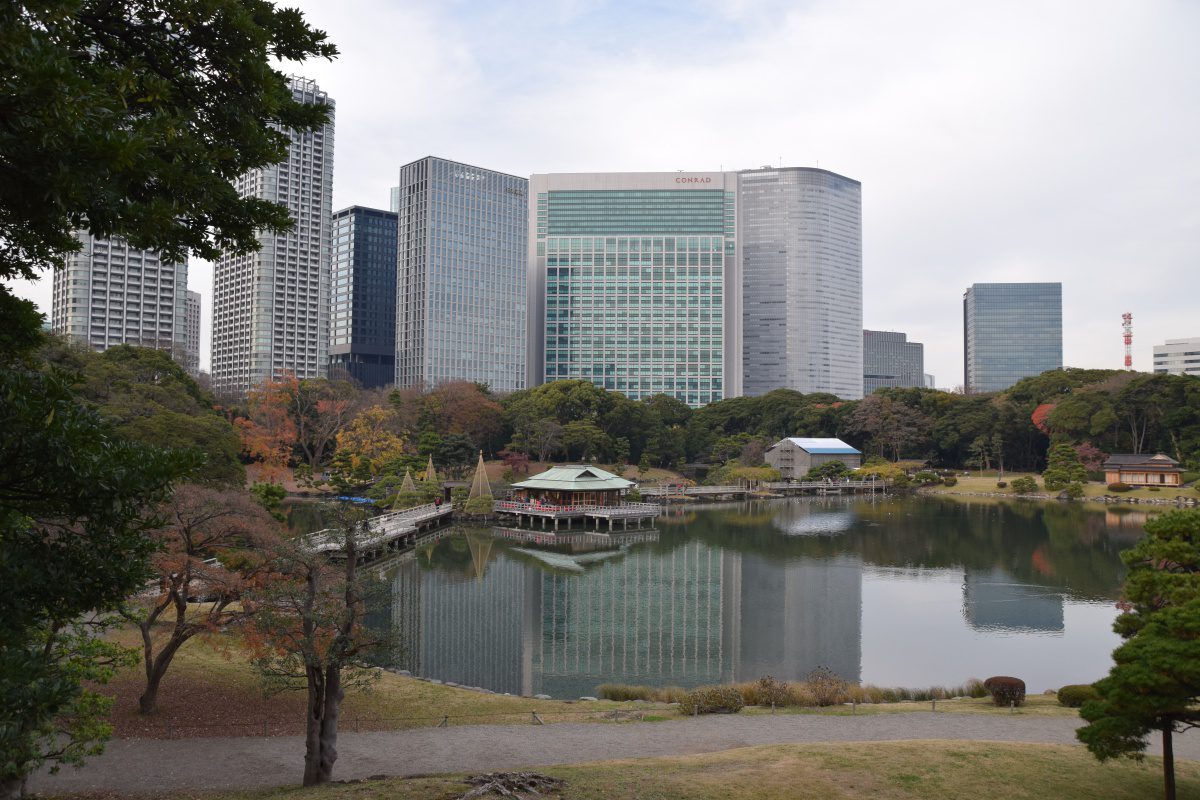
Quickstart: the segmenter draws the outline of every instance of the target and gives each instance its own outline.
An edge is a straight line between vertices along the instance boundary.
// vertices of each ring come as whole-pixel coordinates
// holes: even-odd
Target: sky
[[[337,60],[285,66],[288,71],[314,78],[336,102],[334,209],[356,204],[385,208],[400,165],[431,154],[509,173],[742,169],[765,165],[818,166],[861,181],[863,198],[864,327],[904,332],[925,346],[925,367],[945,389],[962,383],[962,293],[974,282],[1062,281],[1065,361],[1067,366],[1119,368],[1122,364],[1121,313],[1133,312],[1135,369],[1150,370],[1153,344],[1200,334],[1200,51],[1200,3],[1190,0],[1074,0],[965,3],[960,0],[817,0],[787,3],[770,0],[434,2],[288,0],[340,47]],[[202,364],[208,364],[212,267],[193,260],[188,283],[205,297]],[[49,314],[50,280],[15,287]]]

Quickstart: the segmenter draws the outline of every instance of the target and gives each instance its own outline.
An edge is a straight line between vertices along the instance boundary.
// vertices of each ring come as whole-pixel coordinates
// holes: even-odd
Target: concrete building
[[[220,397],[241,398],[253,387],[287,370],[302,379],[326,376],[328,367],[331,221],[334,150],[333,100],[311,80],[293,77],[290,85],[295,99],[307,103],[324,103],[330,107],[330,122],[307,134],[293,131],[287,159],[282,163],[249,172],[235,180],[238,194],[284,204],[296,226],[280,234],[260,232],[261,250],[241,255],[222,255],[214,270],[211,370],[213,391]]]
[[[54,332],[87,345],[98,352],[123,343],[168,351],[182,365],[186,367],[187,321],[187,265],[163,261],[155,252],[136,249],[120,238],[106,239],[80,232],[75,235],[82,247],[68,256],[64,268],[53,272],[51,323]]]
[[[779,470],[784,480],[800,480],[811,468],[833,461],[840,461],[850,468],[855,469],[861,466],[862,454],[856,449],[837,438],[819,438],[789,437],[781,440],[766,450],[763,458],[767,464]]]
[[[1153,351],[1153,371],[1158,374],[1195,375],[1200,375],[1200,336],[1180,339],[1169,339],[1162,345],[1155,345]]]
[[[743,294],[742,313],[742,389],[746,395],[761,395],[779,387],[807,393],[831,393],[848,400],[863,397],[861,183],[822,169],[765,167],[738,173],[738,236],[740,241]]]
[[[966,393],[994,392],[1008,388],[1021,379],[1063,367],[1062,332],[1062,283],[977,283],[968,288],[964,295],[964,388]]]
[[[395,375],[397,214],[353,205],[332,215],[332,265],[329,356],[331,377],[345,375],[368,389],[392,385]]]
[[[529,386],[561,379],[581,379],[637,399],[665,392],[694,407],[741,394],[741,306],[740,255],[737,234],[737,175],[726,172],[533,174],[530,184],[528,304]]]
[[[396,357],[395,382],[398,387],[429,386],[460,380],[487,383],[494,391],[509,392],[526,387],[526,305],[527,179],[435,157],[427,157],[400,167],[400,185],[392,191],[392,207],[398,214],[397,254]]]
[[[185,367],[190,375],[194,377],[199,375],[199,357],[201,330],[202,308],[201,293],[194,291],[187,291],[186,306]]]
[[[932,389],[936,388],[936,380],[934,374],[924,373],[924,387],[927,388]]]
[[[863,390],[865,395],[870,395],[877,389],[887,387],[923,387],[925,383],[923,344],[907,341],[906,334],[898,332],[863,330]]]

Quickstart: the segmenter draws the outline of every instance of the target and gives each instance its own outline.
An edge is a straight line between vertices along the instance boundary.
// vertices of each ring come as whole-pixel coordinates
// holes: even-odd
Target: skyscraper
[[[1021,379],[1063,366],[1062,335],[1062,283],[977,283],[968,288],[964,295],[964,388],[967,393],[999,391],[1008,388]]]
[[[104,239],[80,231],[76,236],[82,248],[69,255],[64,269],[54,271],[52,305],[52,330],[100,351],[123,343],[166,350],[183,365],[186,341],[187,266],[161,260],[157,253],[133,248],[121,238]]]
[[[863,370],[864,394],[869,395],[879,388],[888,387],[922,387],[925,383],[923,352],[923,344],[907,341],[906,334],[898,332],[863,330]]]
[[[285,162],[248,172],[234,182],[240,194],[284,204],[296,226],[283,234],[259,233],[261,250],[242,255],[224,255],[216,263],[214,273],[211,370],[213,390],[221,397],[243,397],[254,386],[287,370],[302,378],[324,377],[328,367],[328,343],[333,157],[334,145],[333,100],[310,79],[292,78],[291,89],[298,102],[327,104],[330,108],[330,122],[308,133],[292,131],[288,156]]]
[[[1200,375],[1200,337],[1169,339],[1162,345],[1155,345],[1153,349],[1153,371],[1159,374]]]
[[[369,389],[391,385],[395,377],[396,297],[396,213],[357,206],[353,206],[333,214],[332,295],[329,348],[331,377],[340,371]]]
[[[195,291],[188,291],[186,296],[185,353],[185,369],[194,377],[199,374],[199,353],[201,329],[201,315],[202,311],[201,294]]]
[[[741,322],[736,173],[679,173],[535,174],[530,181],[529,260],[529,385],[564,379],[582,379],[637,399],[665,392],[694,407],[741,393]]]
[[[738,172],[738,211],[743,287],[742,317],[744,393],[757,396],[778,388],[787,388],[806,393],[827,392],[849,400],[863,397],[861,183],[819,168],[764,168]]]
[[[392,203],[397,213],[396,386],[405,387],[463,380],[487,383],[494,391],[512,391],[525,387],[527,179],[434,157],[427,157],[400,167],[400,185],[392,192]]]

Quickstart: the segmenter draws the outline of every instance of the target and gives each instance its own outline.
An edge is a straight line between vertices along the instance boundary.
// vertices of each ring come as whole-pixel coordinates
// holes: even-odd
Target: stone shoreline
[[[1200,506],[1200,497],[1191,497],[1180,495],[1170,498],[1149,498],[1127,497],[1115,495],[1103,495],[1099,496],[1079,498],[1075,500],[1061,500],[1065,502],[1084,502],[1101,503],[1107,505],[1149,505],[1187,507]],[[935,496],[981,497],[1007,499],[1020,499],[1042,501],[1060,501],[1059,496],[1047,494],[1016,494],[1009,492],[970,492],[930,491],[918,488],[917,494]]]

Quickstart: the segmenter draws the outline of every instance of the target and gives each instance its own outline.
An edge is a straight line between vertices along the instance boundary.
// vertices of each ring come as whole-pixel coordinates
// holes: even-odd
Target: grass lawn
[[[296,691],[264,697],[258,676],[233,637],[219,637],[215,647],[197,639],[186,644],[177,655],[160,689],[158,714],[147,717],[137,712],[137,699],[144,685],[140,668],[123,672],[99,691],[116,698],[111,718],[117,737],[170,738],[220,736],[296,735],[303,732],[304,693]],[[680,716],[677,707],[661,703],[639,702],[541,700],[475,692],[384,672],[369,691],[349,690],[343,707],[342,725],[345,730],[388,730],[436,726],[448,715],[448,725],[479,724],[508,724],[532,721],[531,712],[536,712],[543,722],[635,720],[660,721]],[[781,708],[775,713],[840,714],[867,714],[930,711],[928,701],[819,708]],[[937,713],[1010,714],[1009,710],[994,707],[988,699],[962,698],[937,702]],[[1077,711],[1060,706],[1052,695],[1030,695],[1025,706],[1016,710],[1017,716],[1073,716]],[[131,628],[115,636],[120,642],[132,646],[141,642]],[[771,714],[770,708],[749,707],[740,712],[747,715]]]
[[[623,798],[646,800],[743,800],[763,798],[879,798],[883,800],[985,798],[992,800],[1131,800],[1161,796],[1161,762],[1154,757],[1141,764],[1128,761],[1098,763],[1082,747],[1004,743],[915,741],[876,743],[842,743],[762,746],[692,756],[606,762],[543,768],[537,771],[567,781],[554,796],[572,800]],[[469,788],[458,774],[445,776],[370,781],[311,789],[292,788],[249,792],[171,793],[173,800],[188,798],[210,800],[415,800],[460,798]],[[1178,797],[1200,799],[1200,763],[1177,762]]]
[[[999,489],[996,485],[998,479],[995,472],[985,473],[981,478],[976,471],[968,477],[958,477],[956,486],[935,486],[922,489],[922,493],[944,495],[987,493],[1001,493],[1013,495],[1010,485],[1013,479],[1026,476],[1033,477],[1038,481],[1038,493],[1052,499],[1057,497],[1058,492],[1049,492],[1044,487],[1040,475],[1020,473],[1005,473],[1004,480],[1009,483],[1009,488]],[[1109,491],[1106,484],[1098,482],[1089,482],[1084,485],[1085,497],[1099,497],[1107,494],[1127,498],[1170,500],[1179,495],[1200,497],[1193,486],[1179,487],[1163,487],[1155,493],[1147,488],[1139,488],[1120,493]]]
[[[111,718],[117,737],[175,738],[204,736],[263,735],[265,721],[268,735],[295,735],[303,732],[305,698],[303,691],[291,691],[264,698],[259,677],[234,640],[221,637],[219,649],[196,639],[181,647],[165,678],[159,696],[159,714],[146,718],[137,712],[137,701],[145,682],[139,667],[122,673],[98,691],[116,698]],[[644,715],[653,718],[677,714],[672,707],[663,704],[639,703],[547,701],[469,691],[384,672],[368,691],[348,690],[342,713],[342,729],[383,730],[435,726],[448,714],[450,724],[507,724],[530,721],[534,710],[543,721],[605,721],[616,710],[624,717]],[[129,629],[114,637],[131,646],[141,644],[135,630]]]

